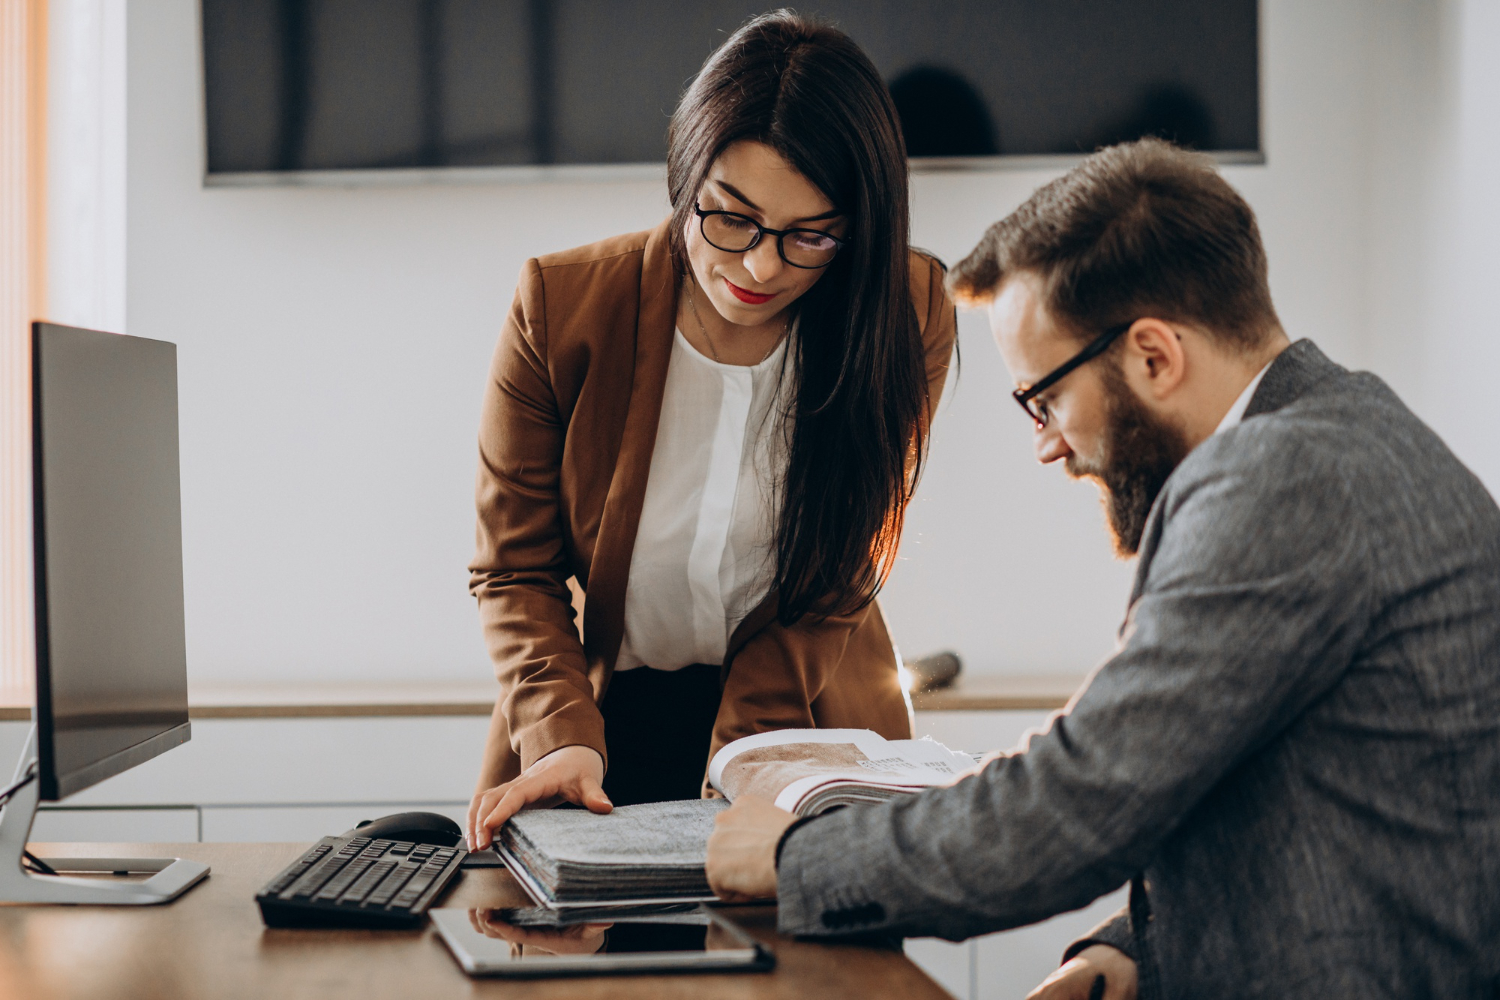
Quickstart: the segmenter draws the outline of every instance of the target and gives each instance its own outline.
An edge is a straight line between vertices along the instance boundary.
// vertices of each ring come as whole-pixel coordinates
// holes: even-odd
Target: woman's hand
[[[614,808],[602,788],[604,765],[600,754],[589,747],[574,745],[561,748],[538,760],[516,779],[476,793],[469,808],[465,834],[469,850],[481,850],[491,845],[494,832],[523,807],[536,804],[551,805],[563,800],[581,805],[596,813],[608,813]]]
[[[1137,1000],[1137,969],[1134,961],[1116,948],[1101,944],[1088,947],[1058,969],[1027,996],[1026,1000]]]
[[[485,910],[470,910],[471,924],[476,931],[489,937],[510,941],[513,946],[551,954],[589,954],[601,951],[606,941],[605,934],[614,924],[609,922],[579,924],[556,928],[520,927],[506,922],[495,914],[499,911]]]

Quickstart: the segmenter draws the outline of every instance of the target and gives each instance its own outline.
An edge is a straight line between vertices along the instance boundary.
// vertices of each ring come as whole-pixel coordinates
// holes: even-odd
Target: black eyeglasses
[[[699,218],[703,237],[711,245],[726,252],[742,253],[756,247],[765,235],[776,236],[779,256],[789,265],[805,269],[816,269],[828,266],[846,242],[825,232],[808,229],[775,230],[763,226],[747,216],[722,210],[704,210],[695,203],[694,210]]]
[[[1016,389],[1012,396],[1039,428],[1046,427],[1051,414],[1046,404],[1034,397],[1048,389],[1074,370],[1103,353],[1117,338],[1129,330],[1134,321],[1110,327],[1069,360],[1026,389]]]

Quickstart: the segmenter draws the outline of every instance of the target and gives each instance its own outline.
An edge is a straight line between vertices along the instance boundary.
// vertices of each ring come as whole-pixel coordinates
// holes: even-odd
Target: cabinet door
[[[936,938],[913,938],[905,940],[904,951],[908,958],[954,997],[964,1000],[975,1000],[975,941],[968,941],[955,943]]]
[[[920,711],[915,714],[914,734],[917,738],[930,737],[956,751],[979,753],[1010,749],[1017,746],[1027,730],[1045,727],[1052,713],[1044,711],[962,711]]]
[[[69,798],[69,804],[167,804],[190,802],[199,805],[269,805],[359,803],[466,802],[472,794],[489,721],[478,716],[197,719],[193,720],[191,741]]]
[[[30,837],[31,842],[95,842],[174,843],[195,842],[199,840],[199,811],[191,806],[157,808],[87,808],[42,806],[36,815]]]
[[[207,842],[286,842],[313,843],[325,836],[341,834],[363,821],[376,819],[395,813],[418,811],[438,813],[450,817],[462,827],[467,807],[466,801],[405,803],[395,802],[293,806],[205,806],[202,810],[203,839]]]

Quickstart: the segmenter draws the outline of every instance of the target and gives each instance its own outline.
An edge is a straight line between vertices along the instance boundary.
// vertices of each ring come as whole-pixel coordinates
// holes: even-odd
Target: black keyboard
[[[467,852],[460,848],[447,848],[392,840],[346,837],[325,837],[269,882],[256,896],[265,923],[272,927],[370,927],[405,928],[422,926],[426,910],[455,877]]]

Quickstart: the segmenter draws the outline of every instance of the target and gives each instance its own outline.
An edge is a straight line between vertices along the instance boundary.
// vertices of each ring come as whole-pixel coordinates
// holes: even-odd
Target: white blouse
[[[774,575],[774,555],[770,550],[790,423],[784,416],[792,396],[794,377],[782,364],[794,329],[766,359],[753,367],[724,365],[700,354],[678,329],[674,336],[653,455],[626,590],[623,639],[615,669],[626,670],[642,666],[671,671],[693,664],[722,664],[732,630],[767,595]]]

